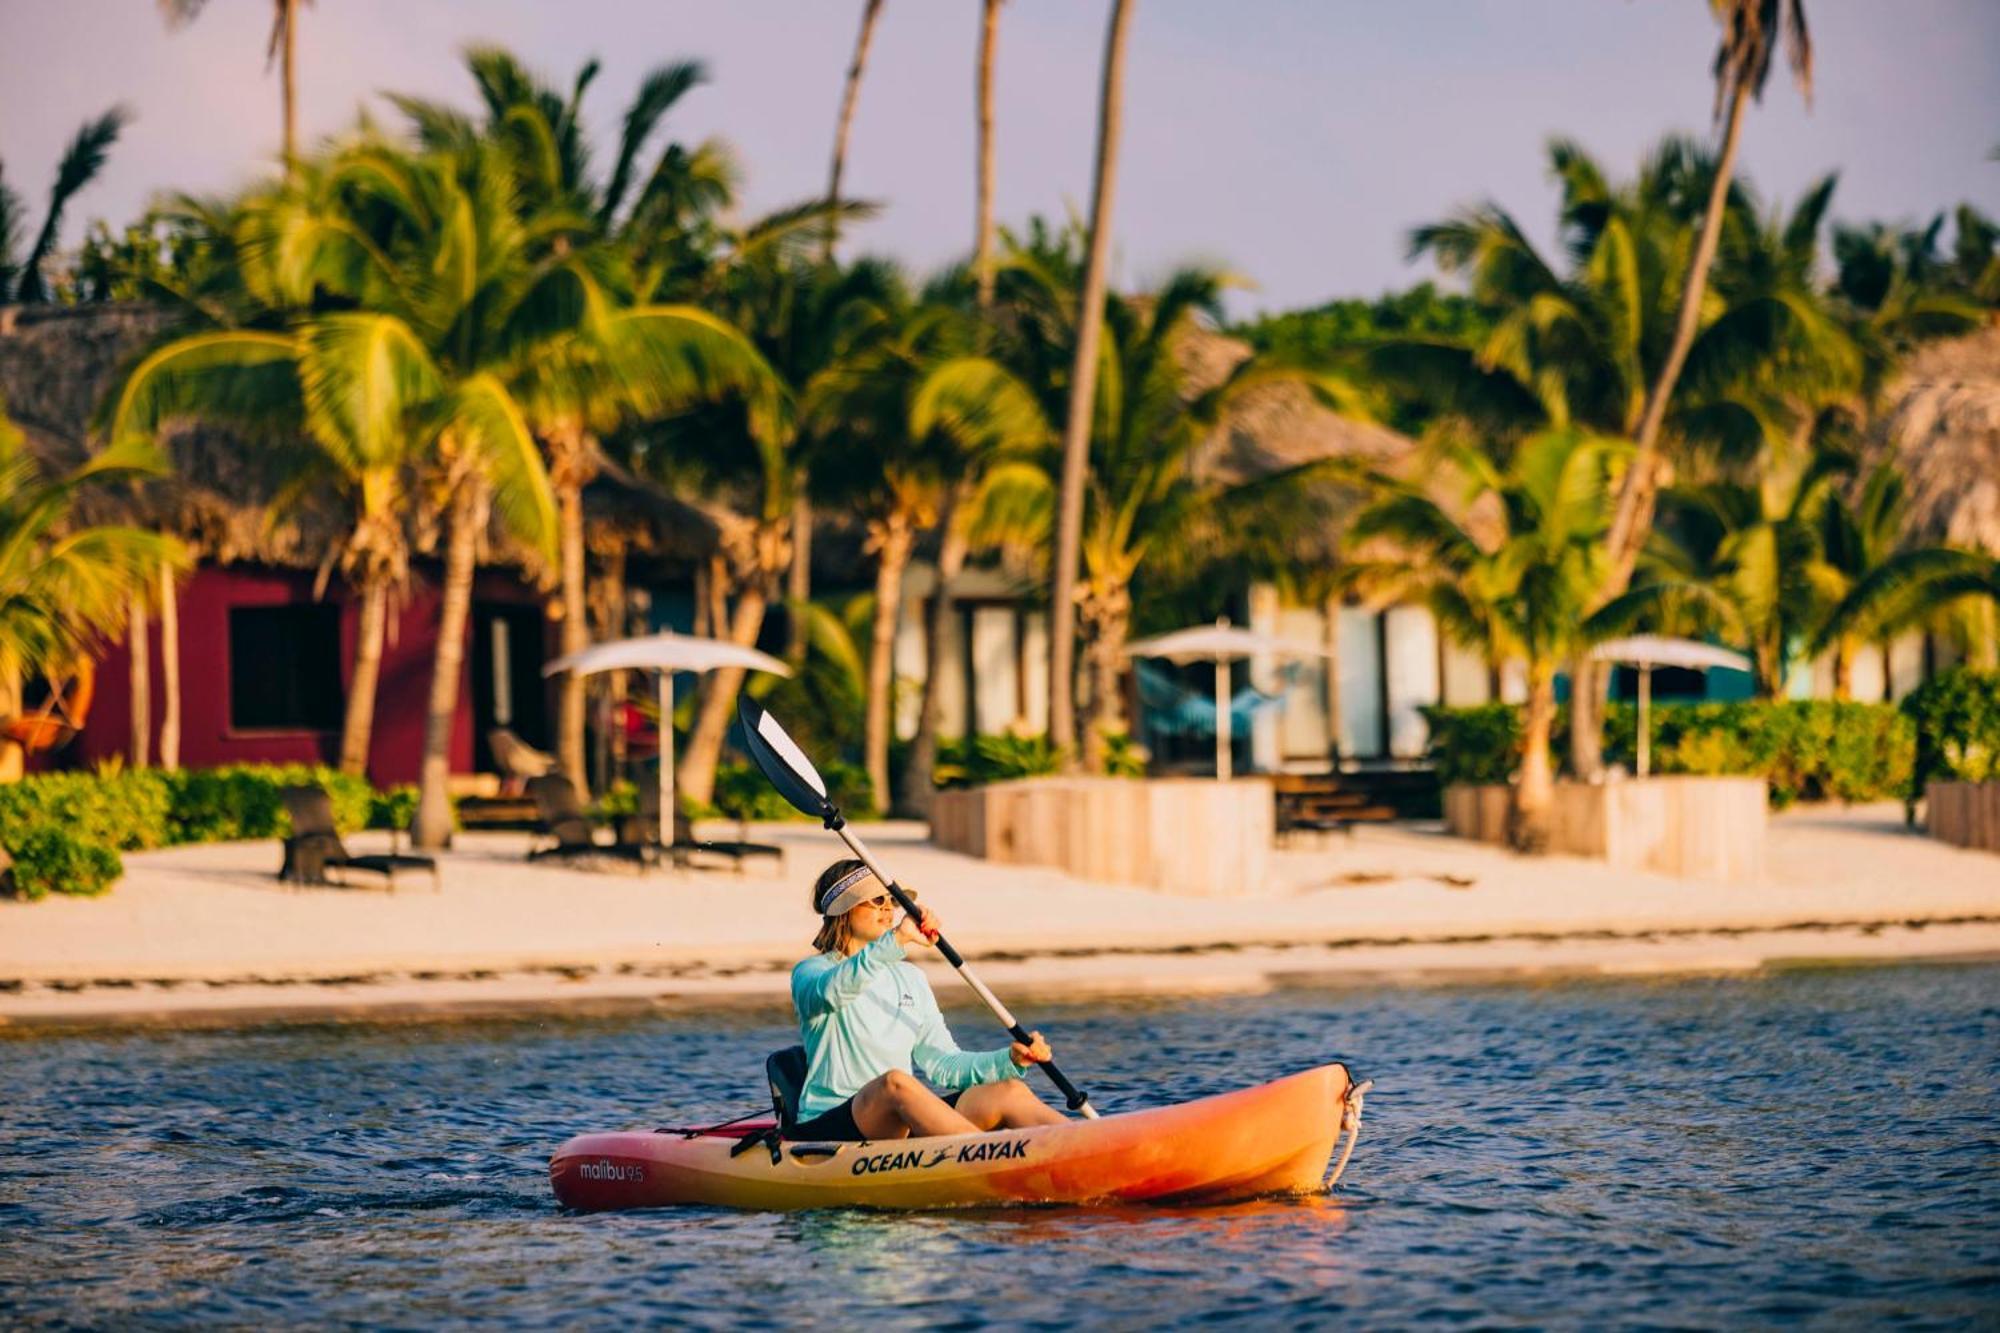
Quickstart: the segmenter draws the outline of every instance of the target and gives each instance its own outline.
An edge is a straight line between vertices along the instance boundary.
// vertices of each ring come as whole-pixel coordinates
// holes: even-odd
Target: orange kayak
[[[559,1202],[584,1211],[693,1204],[772,1210],[850,1207],[896,1209],[958,1206],[1143,1201],[1203,1202],[1319,1190],[1338,1178],[1358,1132],[1362,1095],[1343,1065],[1330,1064],[1265,1084],[1172,1106],[1016,1130],[892,1141],[827,1143],[771,1140],[769,1123],[708,1131],[668,1130],[583,1134],[567,1142],[550,1161],[551,1182]],[[1344,1130],[1346,1144],[1329,1180],[1328,1165]]]

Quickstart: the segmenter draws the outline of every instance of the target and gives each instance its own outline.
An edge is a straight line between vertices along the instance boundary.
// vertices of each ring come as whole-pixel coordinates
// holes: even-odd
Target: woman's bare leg
[[[981,1128],[908,1073],[893,1069],[867,1084],[853,1099],[851,1109],[856,1125],[868,1139],[892,1139],[915,1135],[921,1137],[973,1133]]]
[[[958,1112],[983,1131],[1001,1127],[1014,1128],[1063,1122],[1066,1118],[1061,1112],[1041,1101],[1023,1080],[1008,1079],[1000,1082],[979,1085],[964,1091],[956,1104]]]

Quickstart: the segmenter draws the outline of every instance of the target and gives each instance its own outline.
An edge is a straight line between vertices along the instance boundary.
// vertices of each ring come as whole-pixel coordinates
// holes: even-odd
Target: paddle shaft
[[[932,941],[939,952],[988,1007],[1008,1031],[1013,1040],[1024,1045],[1031,1044],[1031,1035],[999,999],[965,964],[962,957],[940,933]],[[861,841],[837,814],[827,822],[913,920],[921,919],[915,902],[899,884],[887,874]],[[1036,1064],[1064,1096],[1068,1107],[1089,1119],[1098,1119],[1098,1112],[1090,1105],[1087,1095],[1072,1084],[1050,1059]]]

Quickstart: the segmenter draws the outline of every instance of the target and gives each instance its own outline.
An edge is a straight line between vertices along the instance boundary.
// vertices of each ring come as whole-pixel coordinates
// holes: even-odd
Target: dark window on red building
[[[336,730],[340,725],[343,711],[340,670],[340,614],[338,606],[317,603],[229,609],[230,723],[234,729]]]

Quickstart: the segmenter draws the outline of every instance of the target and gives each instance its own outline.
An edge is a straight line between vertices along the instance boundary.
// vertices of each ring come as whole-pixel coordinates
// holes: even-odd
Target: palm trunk
[[[437,640],[434,652],[417,805],[410,834],[415,847],[438,850],[451,844],[452,814],[449,796],[450,751],[464,666],[470,603],[475,573],[476,544],[485,509],[477,478],[463,484],[454,500],[447,543]]]
[[[1106,285],[1121,108],[1126,36],[1133,0],[1113,0],[1104,56],[1089,248],[1079,303],[1076,344],[1064,437],[1059,514],[1050,607],[1049,721],[1051,742],[1062,750],[1073,746],[1075,739],[1073,668],[1076,636],[1075,597],[1083,518],[1083,506]]]
[[[561,647],[564,655],[580,652],[590,645],[585,592],[585,553],[581,479],[572,475],[563,477],[556,486],[560,526],[561,588],[564,612],[561,624]],[[576,672],[563,673],[558,708],[558,756],[561,769],[581,794],[587,791],[585,743],[586,704],[585,679]],[[560,474],[574,469],[552,469]]]
[[[877,572],[868,667],[864,735],[865,763],[878,809],[890,809],[889,750],[893,727],[894,647],[901,606],[903,577],[909,561],[914,540],[914,531],[908,513],[897,509],[875,525],[871,537],[877,548]]]
[[[362,586],[356,649],[344,720],[339,765],[342,772],[355,776],[365,776],[368,762],[375,700],[380,672],[386,626],[388,589],[385,575],[370,572]]]
[[[281,21],[283,26],[282,43],[283,148],[286,172],[288,177],[294,173],[297,159],[296,136],[296,99],[295,56],[297,13],[297,0],[282,0],[283,10]]]
[[[162,663],[161,683],[162,715],[159,736],[159,763],[161,768],[172,772],[180,767],[181,706],[177,588],[172,566],[162,563],[160,575],[160,592]]]
[[[723,668],[707,674],[698,712],[676,777],[676,789],[690,804],[707,804],[713,796],[715,772],[719,761],[722,744],[745,673],[744,668]],[[754,646],[761,631],[769,597],[761,581],[743,589],[739,595],[729,633],[730,641],[746,646]]]
[[[1635,451],[1622,483],[1607,544],[1611,565],[1601,602],[1622,594],[1628,587],[1637,558],[1650,532],[1653,508],[1660,479],[1659,439],[1670,399],[1696,335],[1707,278],[1718,246],[1749,88],[1747,81],[1738,81],[1732,95],[1714,181],[1683,285],[1673,340],[1645,402],[1634,438]]]
[[[984,0],[981,41],[979,46],[976,101],[977,151],[976,227],[974,265],[978,307],[982,312],[990,311],[994,297],[993,241],[996,170],[994,139],[994,60],[996,51],[999,11],[1002,0]]]
[[[1698,329],[1701,303],[1719,240],[1749,89],[1747,82],[1738,81],[1731,96],[1715,178],[1684,281],[1673,339],[1647,396],[1634,435],[1635,449],[1622,481],[1606,545],[1609,568],[1592,610],[1627,591],[1639,556],[1651,531],[1663,471],[1659,441],[1668,406]],[[1603,711],[1598,689],[1574,691],[1571,733],[1572,763],[1580,780],[1593,780],[1601,771]],[[1594,667],[1588,676],[1593,686],[1600,678]],[[1579,668],[1572,676],[1580,685],[1584,679]]]
[[[1522,761],[1514,791],[1508,830],[1509,844],[1517,851],[1535,856],[1547,853],[1553,837],[1554,777],[1551,750],[1551,734],[1555,715],[1554,664],[1549,662],[1530,662],[1528,695],[1524,712]]]
[[[1844,637],[1835,641],[1832,650],[1833,693],[1835,700],[1844,702],[1852,700],[1852,672],[1855,642]],[[1884,673],[1888,672],[1886,655],[1884,661]]]
[[[1120,680],[1129,620],[1129,600],[1120,592],[1106,599],[1111,604],[1096,616],[1091,638],[1092,702],[1092,720],[1085,734],[1084,767],[1089,773],[1105,772],[1109,736],[1122,730]]]
[[[1972,628],[1966,665],[1978,670],[1991,671],[2000,666],[2000,602],[1987,598],[1976,602],[1970,619]]]
[[[851,63],[847,73],[836,129],[836,135],[829,175],[827,198],[829,206],[838,205],[853,117],[857,106],[859,89],[883,0],[865,0],[864,12]],[[838,222],[829,216],[825,230],[823,260],[832,263],[838,232]]]
[[[1778,702],[1784,698],[1784,661],[1782,646],[1765,643],[1753,644],[1753,662],[1756,677],[1755,688],[1758,697],[1768,702]]]
[[[21,667],[11,654],[0,651],[0,718],[18,717],[23,709],[23,685]],[[22,746],[11,739],[0,738],[0,783],[10,783],[18,781],[25,775],[25,752]]]
[[[813,518],[812,506],[802,479],[796,489],[792,510],[793,549],[787,584],[787,638],[786,657],[795,667],[804,662],[807,652],[807,630],[804,609],[811,596],[811,545]]]
[[[1603,727],[1609,684],[1609,664],[1593,660],[1586,650],[1580,650],[1570,663],[1571,692],[1569,745],[1572,771],[1579,781],[1596,781],[1603,772]]]
[[[151,728],[150,711],[150,632],[144,592],[143,589],[132,592],[129,603],[128,622],[130,706],[130,764],[137,768],[147,767],[149,761]]]
[[[1327,597],[1323,604],[1323,637],[1325,681],[1324,697],[1328,721],[1329,747],[1332,770],[1338,774],[1341,762],[1342,707],[1339,649],[1340,615],[1342,600],[1338,593]]]
[[[940,522],[940,542],[936,585],[926,621],[925,640],[925,671],[917,729],[905,768],[899,797],[902,810],[914,817],[928,819],[934,807],[935,788],[934,775],[941,724],[942,656],[944,644],[950,632],[954,605],[949,591],[951,582],[962,572],[969,550],[969,538],[958,515],[968,498],[962,489],[954,491],[947,499]]]

